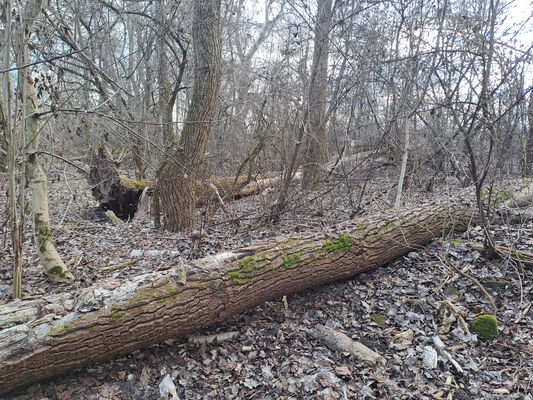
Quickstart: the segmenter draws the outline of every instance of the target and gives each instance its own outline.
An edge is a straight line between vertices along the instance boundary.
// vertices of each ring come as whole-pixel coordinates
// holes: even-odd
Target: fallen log
[[[528,184],[520,193],[516,194],[512,194],[509,199],[504,202],[504,205],[511,208],[518,208],[530,206],[533,202],[533,189]]]
[[[137,210],[139,201],[143,192],[147,190],[147,194],[151,196],[153,181],[139,181],[121,174],[119,168],[122,158],[122,152],[111,152],[105,143],[101,143],[93,153],[88,181],[94,198],[105,211],[112,210],[119,218],[133,218]],[[210,186],[214,186],[219,194],[224,199],[241,197],[256,194],[277,183],[280,179],[272,178],[265,178],[257,180],[252,180],[247,176],[241,176],[236,179],[232,177],[224,177],[214,178],[204,184],[197,187],[197,197],[204,203],[212,198],[214,193]]]
[[[266,301],[342,279],[379,267],[451,230],[464,231],[471,220],[470,208],[459,201],[440,200],[410,208],[400,209],[342,223],[325,232],[276,238],[268,241],[258,242],[246,248],[227,252],[183,264],[166,271],[153,271],[124,282],[108,279],[98,286],[77,291],[30,300],[17,300],[0,307],[0,393],[68,372],[93,363],[111,359],[169,339],[188,335],[201,329],[216,324]]]
[[[111,152],[104,143],[101,143],[96,151],[94,151],[88,180],[94,197],[105,211],[112,210],[119,218],[133,218],[137,210],[139,200],[144,190],[148,189],[148,194],[151,195],[153,181],[139,181],[120,174],[119,168],[122,158],[122,152]],[[281,184],[282,180],[281,175],[275,175],[254,179],[250,176],[228,177],[219,177],[198,185],[196,194],[199,202],[204,204],[212,199],[217,200],[219,196],[222,200],[233,199],[254,195]],[[390,160],[389,154],[367,151],[342,158],[324,166],[325,173],[331,174],[342,165],[346,163],[352,163],[359,164],[368,159],[372,159],[374,163],[387,164]],[[301,180],[301,172],[297,172],[292,179],[293,183]]]

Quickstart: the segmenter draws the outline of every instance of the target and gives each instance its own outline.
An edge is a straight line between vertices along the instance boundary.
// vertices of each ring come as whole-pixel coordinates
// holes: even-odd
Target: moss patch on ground
[[[377,313],[374,313],[370,315],[372,321],[377,324],[379,325],[383,325],[387,321],[387,317],[385,315]]]
[[[475,317],[472,324],[472,331],[482,338],[488,340],[493,339],[497,339],[499,336],[498,323],[497,319],[494,315],[490,314],[483,314]]]

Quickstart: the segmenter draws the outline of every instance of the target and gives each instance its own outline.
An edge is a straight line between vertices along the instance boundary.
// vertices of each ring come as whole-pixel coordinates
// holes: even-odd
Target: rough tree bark
[[[396,209],[376,215],[341,223],[327,232],[278,238],[268,241],[258,242],[249,247],[212,256],[167,271],[151,272],[127,282],[117,282],[114,288],[95,287],[83,289],[74,294],[65,294],[24,301],[15,301],[0,308],[0,394],[98,361],[107,360],[168,339],[183,336],[225,320],[262,302],[352,276],[379,267],[451,230],[464,231],[471,220],[470,207],[460,202],[445,199],[411,208]],[[74,311],[68,311],[62,307],[68,302],[74,302]]]
[[[315,33],[313,57],[309,90],[306,130],[307,135],[306,144],[305,164],[303,170],[303,177],[302,182],[305,187],[309,187],[318,182],[323,171],[321,167],[327,162],[328,154],[328,137],[326,127],[326,97],[327,75],[329,48],[329,33],[331,25],[332,15],[332,0],[318,0],[317,21],[315,27]]]
[[[204,158],[210,130],[214,116],[221,79],[221,45],[219,24],[220,20],[220,0],[195,0],[194,5],[193,36],[195,68],[195,77],[192,101],[189,109],[184,127],[182,131],[178,148],[170,159],[164,160],[158,169],[156,187],[156,202],[160,201],[160,209],[165,216],[164,225],[168,230],[177,231],[194,228],[196,224],[196,188]],[[160,221],[156,220],[157,226]]]

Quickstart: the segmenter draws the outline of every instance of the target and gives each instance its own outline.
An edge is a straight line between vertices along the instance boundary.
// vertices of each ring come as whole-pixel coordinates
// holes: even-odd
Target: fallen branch
[[[498,245],[494,245],[495,249],[499,256],[504,259],[509,258],[516,262],[528,264],[533,264],[533,253],[523,250],[519,250],[513,249],[509,247]],[[472,249],[479,251],[485,251],[486,247],[480,243],[469,243]]]
[[[108,265],[108,266],[100,268],[96,267],[91,268],[96,271],[103,272],[108,272],[116,270],[125,268],[132,265],[136,263],[138,261],[135,259],[131,259],[120,263]]]
[[[118,217],[123,218],[132,217],[136,213],[139,199],[143,190],[150,195],[154,183],[150,181],[139,181],[120,174],[119,167],[123,153],[114,154],[107,147],[105,143],[101,143],[93,155],[92,163],[88,180],[91,187],[93,196],[104,210],[113,210]],[[254,195],[281,184],[283,178],[274,175],[253,179],[251,173],[246,176],[239,176],[241,167],[236,177],[223,177],[213,178],[203,185],[198,185],[196,195],[199,204],[203,204],[215,198],[225,209],[225,202],[234,199]],[[384,163],[388,158],[375,150],[344,157],[336,163],[328,163],[323,167],[325,171],[332,173],[339,166],[347,162],[354,162],[360,164],[364,162]],[[297,171],[292,178],[292,183],[301,180],[301,171]]]
[[[516,194],[512,194],[511,197],[504,202],[504,205],[511,208],[516,208],[525,207],[533,204],[533,190],[528,184],[527,187],[523,189],[520,193]]]
[[[105,213],[105,214],[114,225],[119,226],[124,224],[124,222],[118,218],[112,210],[107,210]]]
[[[344,334],[322,325],[319,324],[307,330],[307,331],[311,336],[320,341],[333,350],[352,354],[359,360],[374,365],[385,365],[386,362],[384,357],[370,349],[361,343],[353,340]]]
[[[221,207],[226,215],[231,217],[232,216],[230,212],[227,208],[222,198],[219,193],[219,192],[217,188],[213,183],[209,183],[209,186],[215,194],[216,197]]]
[[[459,373],[463,373],[464,372],[462,368],[459,364],[451,355],[446,349],[444,344],[441,339],[437,336],[433,336],[433,342],[435,346],[443,358],[449,361],[455,368]]]
[[[189,343],[198,344],[202,344],[204,343],[209,344],[215,341],[218,342],[230,340],[237,336],[239,332],[235,331],[226,332],[218,333],[210,335],[202,336],[204,335],[194,335],[189,337],[188,340]]]
[[[522,312],[518,315],[514,321],[515,324],[518,324],[529,312],[531,308],[533,303],[531,302],[529,302],[529,303]]]

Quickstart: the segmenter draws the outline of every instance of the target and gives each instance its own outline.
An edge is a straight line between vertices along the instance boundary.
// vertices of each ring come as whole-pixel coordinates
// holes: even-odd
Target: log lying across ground
[[[119,168],[122,157],[121,153],[117,154],[112,153],[103,142],[94,152],[88,181],[91,186],[93,196],[104,210],[112,210],[117,217],[126,218],[133,217],[137,210],[138,203],[144,188],[152,189],[153,181],[140,181],[126,176],[120,173]],[[248,196],[259,193],[265,189],[271,187],[280,182],[280,178],[264,177],[260,179],[251,179],[251,176],[240,176],[236,179],[232,177],[224,177],[214,178],[202,185],[198,185],[197,196],[201,203],[215,198],[216,194],[211,188],[210,183],[224,199]]]
[[[123,154],[113,154],[103,142],[94,152],[88,181],[91,186],[93,196],[99,203],[104,210],[111,210],[118,216],[122,218],[134,217],[137,208],[139,199],[145,187],[151,189],[153,182],[149,181],[140,181],[127,177],[119,172],[119,167]],[[216,192],[211,189],[213,187],[224,200],[254,195],[260,193],[266,189],[279,185],[282,181],[280,174],[253,179],[249,176],[229,177],[222,177],[214,178],[204,184],[198,186],[197,196],[201,204],[212,199],[216,201]],[[390,155],[372,150],[347,156],[339,160],[335,160],[324,166],[326,172],[331,173],[341,165],[349,162],[359,164],[369,160],[376,164],[390,164]],[[301,172],[296,172],[292,180],[298,182],[301,178]]]
[[[383,213],[342,223],[326,232],[278,238],[256,243],[249,247],[220,254],[180,265],[173,269],[161,272],[150,272],[123,283],[111,277],[97,286],[59,295],[53,295],[31,300],[14,301],[0,307],[0,393],[68,372],[89,364],[110,359],[169,339],[188,335],[200,329],[216,324],[265,301],[349,277],[379,267],[451,230],[464,231],[471,220],[470,208],[460,201],[442,200],[413,207]]]

